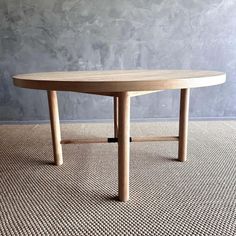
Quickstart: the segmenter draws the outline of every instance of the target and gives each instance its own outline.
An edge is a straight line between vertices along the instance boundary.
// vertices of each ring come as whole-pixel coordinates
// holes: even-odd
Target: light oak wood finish
[[[113,99],[114,107],[114,119],[113,117],[114,121],[114,137],[117,138],[118,136],[118,126],[119,128],[118,121],[118,105],[119,107],[118,101],[118,97],[114,97]]]
[[[61,144],[88,144],[95,143],[93,144],[100,143],[114,143],[118,142],[118,137],[117,140],[113,138],[110,138],[111,141],[109,141],[109,138],[102,138],[98,137],[96,138],[78,139],[69,139],[61,140]],[[176,136],[155,136],[151,136],[149,137],[130,137],[130,142],[148,142],[165,141],[178,141],[180,137]]]
[[[61,141],[61,137],[60,124],[59,117],[58,104],[57,95],[56,91],[48,91],[48,97],[49,109],[51,126],[51,130],[53,147],[54,159],[55,165],[57,165],[59,166],[63,164],[62,150]]]
[[[178,157],[179,161],[183,162],[187,160],[187,146],[188,132],[188,128],[189,110],[189,105],[190,89],[183,89],[181,90],[180,101],[180,109],[179,128],[179,142]]]
[[[130,141],[137,142],[156,141],[179,141],[179,147],[178,160],[185,161],[187,157],[187,138],[189,103],[189,94],[190,88],[202,87],[216,85],[224,83],[226,79],[226,74],[221,72],[207,71],[167,70],[131,70],[129,71],[120,71],[66,72],[54,72],[17,75],[13,77],[14,84],[19,87],[35,89],[50,90],[48,94],[53,144],[55,163],[60,166],[63,161],[61,144],[94,143],[105,143],[110,142],[107,138],[79,139],[73,139],[61,140],[59,120],[57,99],[55,91],[70,91],[114,97],[114,138],[111,142],[118,142],[118,165],[119,187],[118,186],[119,198],[122,201],[128,201],[129,197],[129,171]],[[181,89],[180,115],[179,136],[161,137],[134,137],[130,140],[130,97],[137,96],[168,89]]]
[[[129,200],[129,175],[130,143],[130,98],[128,92],[124,92],[120,94],[119,99],[119,122],[118,143],[118,177],[119,181],[118,190],[119,200],[125,202]]]
[[[20,87],[36,89],[50,90],[73,91],[89,93],[105,93],[124,92],[147,91],[190,88],[209,86],[224,83],[226,78],[225,72],[203,71],[166,70],[140,71],[135,70],[133,71],[105,71],[83,72],[56,72],[40,73],[17,75],[13,77],[15,85]]]
[[[129,96],[132,97],[145,95],[154,93],[163,91],[161,90],[157,90],[153,91],[133,91],[129,92]]]
[[[61,140],[61,144],[90,144],[94,143],[92,144],[101,143],[108,143],[108,138],[89,138],[85,139],[69,139]]]
[[[140,96],[149,94],[159,92],[161,92],[161,90],[156,90],[154,91],[141,91],[129,92],[130,97]],[[95,95],[104,96],[109,96],[116,97],[118,96],[118,92],[84,92],[86,93]]]
[[[167,137],[163,136],[161,137],[155,136],[151,136],[149,137],[132,137],[132,142],[151,142],[162,141],[160,142],[165,141],[179,141],[179,137],[177,136],[165,136]]]

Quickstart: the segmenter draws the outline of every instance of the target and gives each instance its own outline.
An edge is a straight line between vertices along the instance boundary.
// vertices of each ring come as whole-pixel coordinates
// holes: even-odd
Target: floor
[[[131,143],[130,184],[130,201],[126,203],[117,201],[117,144],[93,144],[67,145],[63,146],[64,164],[59,167],[53,165],[53,159],[49,125],[0,125],[0,132],[0,235],[149,235],[236,235],[236,121],[203,121],[189,123],[188,161],[184,163],[177,162],[177,142],[141,143]],[[93,137],[113,137],[112,124],[62,124],[62,130],[63,138]],[[132,135],[177,135],[178,127],[177,122],[159,122],[157,123],[132,123],[131,128]]]

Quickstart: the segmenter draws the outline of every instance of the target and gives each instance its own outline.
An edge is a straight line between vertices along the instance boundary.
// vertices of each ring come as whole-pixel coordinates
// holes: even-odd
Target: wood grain
[[[141,91],[149,91],[158,90],[175,89],[201,87],[215,85],[224,83],[226,79],[225,73],[212,71],[198,71],[176,70],[149,70],[145,71],[141,70],[135,70],[131,71],[105,71],[83,72],[80,71],[76,72],[56,72],[40,73],[26,74],[13,76],[15,86],[27,88],[49,90],[74,91],[80,92],[103,93]]]
[[[181,90],[180,103],[180,109],[179,128],[179,142],[178,157],[179,161],[183,162],[187,160],[187,146],[188,132],[188,128],[189,110],[189,105],[190,89],[183,89]]]
[[[162,91],[160,90],[157,90],[153,91],[133,91],[129,92],[129,96],[132,97],[140,96],[153,93],[160,92]],[[103,96],[108,96],[117,97],[119,93],[120,92],[88,92],[88,94],[98,95]]]
[[[130,148],[130,98],[127,92],[125,92],[120,94],[119,99],[119,122],[118,143],[118,178],[119,184],[118,190],[119,200],[125,202],[129,200],[129,170]]]
[[[51,127],[52,139],[53,147],[54,159],[55,165],[59,165],[58,166],[63,164],[62,149],[61,142],[60,144],[61,138],[60,123],[59,118],[58,103],[57,99],[57,95],[56,91],[48,91],[48,100],[50,116]]]
[[[114,107],[114,119],[113,117],[114,121],[114,137],[117,138],[118,138],[118,126],[119,128],[118,119],[119,119],[118,114],[118,105],[119,107],[118,97],[114,97],[113,99]]]
[[[164,137],[158,136],[150,136],[148,137],[132,137],[132,142],[151,142],[162,141],[160,142],[165,141],[179,141],[179,137],[177,136],[162,136]]]
[[[107,143],[113,143],[118,142],[118,139],[112,142],[109,142],[109,138],[101,137],[96,137],[94,138],[89,138],[71,139],[67,139],[61,140],[60,144],[90,144]],[[141,137],[129,137],[131,138],[130,142],[145,142],[168,141],[178,141],[180,137],[176,136],[151,136],[145,137],[139,136]]]

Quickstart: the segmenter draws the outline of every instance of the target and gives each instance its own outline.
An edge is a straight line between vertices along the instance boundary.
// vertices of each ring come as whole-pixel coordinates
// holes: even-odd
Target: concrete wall
[[[69,70],[96,70],[141,68],[146,69],[201,69],[226,71],[229,79],[225,85],[192,90],[191,97],[191,117],[236,117],[236,0],[109,0],[0,0],[0,121],[44,120],[48,118],[48,112],[46,92],[16,88],[12,84],[11,78],[13,74],[44,71]],[[106,119],[112,117],[112,99],[107,97],[100,97],[71,93],[60,93],[59,99],[61,118],[65,120],[77,119]],[[158,118],[165,117],[172,118],[178,115],[179,91],[167,91],[159,94],[147,95],[132,99],[132,118]]]

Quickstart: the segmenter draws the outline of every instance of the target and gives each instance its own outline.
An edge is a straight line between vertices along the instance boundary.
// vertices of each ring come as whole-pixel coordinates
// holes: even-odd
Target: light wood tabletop
[[[47,90],[51,125],[51,130],[55,165],[63,165],[62,148],[62,144],[107,143],[118,143],[118,193],[120,201],[128,201],[129,197],[129,170],[130,148],[130,142],[170,141],[178,141],[178,160],[182,162],[186,161],[187,157],[188,121],[189,113],[189,106],[190,88],[205,87],[224,83],[226,79],[226,74],[222,72],[208,71],[172,70],[129,70],[125,71],[98,71],[56,72],[52,72],[25,74],[13,76],[14,84],[19,87],[35,89]],[[61,136],[57,95],[57,91],[70,91],[108,96],[112,96],[114,100],[114,136],[110,138],[74,139],[68,139],[62,140]],[[155,137],[130,137],[130,98],[136,96],[168,89],[180,89],[179,135],[163,137],[153,136]]]
[[[20,87],[36,89],[69,91],[88,92],[113,92],[136,91],[164,90],[169,89],[191,88],[208,86],[220,84],[224,82],[226,77],[225,73],[212,71],[198,71],[176,70],[131,70],[129,71],[96,71],[88,72],[84,71],[70,72],[58,72],[38,73],[17,75],[13,77],[15,85]]]

